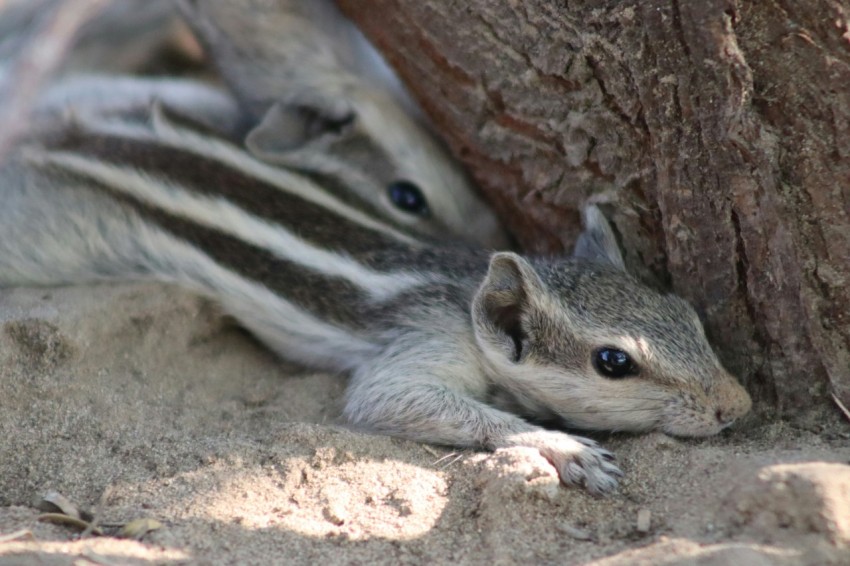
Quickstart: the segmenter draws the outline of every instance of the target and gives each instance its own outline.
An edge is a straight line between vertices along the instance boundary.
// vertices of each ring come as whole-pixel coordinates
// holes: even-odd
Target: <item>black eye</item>
[[[403,180],[392,182],[388,187],[388,195],[393,204],[401,210],[419,216],[427,216],[431,213],[427,202],[419,187],[409,181]]]
[[[638,369],[630,356],[625,351],[610,347],[604,347],[597,350],[594,355],[594,364],[598,372],[606,377],[615,378],[619,378],[631,375],[637,375]]]

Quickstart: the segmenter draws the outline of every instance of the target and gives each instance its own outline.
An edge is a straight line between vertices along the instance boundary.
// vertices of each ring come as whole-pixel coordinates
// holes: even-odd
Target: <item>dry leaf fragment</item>
[[[38,516],[37,520],[40,522],[46,522],[71,527],[77,529],[82,532],[87,530],[91,533],[100,536],[104,535],[101,529],[97,527],[93,527],[90,523],[81,519],[61,513],[45,513]]]
[[[60,513],[89,523],[93,518],[92,514],[87,511],[81,509],[66,497],[56,491],[52,490],[42,496],[36,503],[35,507],[40,510],[49,513]]]
[[[125,524],[116,534],[117,537],[130,539],[141,540],[147,533],[164,528],[161,522],[151,518],[139,518],[131,521]]]

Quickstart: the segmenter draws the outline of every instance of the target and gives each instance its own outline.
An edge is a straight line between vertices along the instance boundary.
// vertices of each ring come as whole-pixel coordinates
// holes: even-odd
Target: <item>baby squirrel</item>
[[[495,216],[478,196],[459,167],[428,130],[420,111],[381,57],[353,25],[341,15],[332,0],[225,0],[176,0],[187,24],[195,31],[224,80],[256,126],[246,135],[245,146],[251,154],[265,162],[297,170],[309,170],[312,177],[323,184],[341,183],[392,222],[433,238],[444,238],[447,232],[454,238],[502,249],[509,243]]]
[[[242,148],[171,118],[162,105],[154,105],[149,133],[107,120],[55,122],[17,150],[0,174],[0,286],[134,280],[156,280],[178,284],[217,300],[247,328],[282,356],[316,368],[350,373],[344,412],[351,424],[376,432],[431,443],[491,450],[511,446],[534,447],[552,463],[564,483],[582,485],[595,494],[613,490],[621,473],[609,452],[590,440],[531,424],[529,420],[554,420],[585,430],[659,431],[678,436],[715,435],[750,410],[750,397],[714,356],[695,311],[683,299],[651,290],[627,274],[610,226],[595,206],[584,210],[585,229],[572,258],[546,259],[436,242],[369,213],[369,202],[355,194],[339,195],[294,173],[270,167]]]
[[[347,194],[355,194],[370,207],[370,213],[413,232],[440,239],[452,239],[497,248],[507,247],[509,241],[497,218],[431,132],[394,75],[361,34],[328,0],[246,0],[178,2],[159,0],[116,0],[82,30],[81,42],[66,57],[65,73],[42,98],[36,123],[50,123],[71,111],[88,120],[113,114],[146,128],[152,100],[159,100],[188,119],[239,146],[266,163],[300,173],[302,177]],[[132,71],[130,61],[151,53],[158,43],[167,43],[179,17],[178,4],[191,28],[197,31],[227,87],[226,92],[199,80],[137,77],[115,71]],[[0,73],[4,73],[5,62],[31,34],[40,14],[55,8],[58,0],[30,0],[11,4],[0,23]]]

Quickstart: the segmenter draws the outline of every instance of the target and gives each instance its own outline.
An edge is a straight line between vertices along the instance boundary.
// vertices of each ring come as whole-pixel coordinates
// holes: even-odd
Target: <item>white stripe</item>
[[[356,286],[377,300],[383,300],[431,280],[418,274],[401,272],[384,274],[365,267],[347,255],[334,253],[305,241],[280,226],[256,217],[222,198],[212,198],[192,194],[175,185],[131,169],[95,161],[69,152],[51,152],[36,158],[103,183],[117,191],[130,195],[146,203],[204,226],[229,234],[254,245],[268,250],[282,259],[293,262],[325,276],[342,278]]]
[[[38,285],[77,284],[98,281],[157,281],[177,284],[216,299],[245,326],[280,354],[305,364],[341,371],[351,369],[376,355],[380,347],[356,332],[318,318],[263,286],[222,267],[200,250],[145,221],[132,211],[121,207],[115,202],[72,191],[56,190],[54,182],[36,178],[33,183],[9,183],[2,192],[5,199],[0,210],[0,285]]]
[[[209,138],[183,128],[179,128],[171,124],[164,115],[160,104],[155,104],[152,111],[153,126],[156,133],[169,143],[201,156],[225,163],[250,177],[257,178],[286,192],[330,210],[336,214],[370,229],[379,231],[409,245],[421,246],[422,242],[387,225],[348,205],[336,198],[308,179],[288,172],[284,169],[273,167],[253,158],[244,151],[235,151],[232,145],[213,138]]]
[[[89,118],[75,117],[76,126],[88,133],[108,135],[149,142],[154,145],[163,145],[183,150],[201,157],[226,164],[249,177],[258,179],[282,191],[322,207],[365,228],[387,235],[402,243],[420,248],[424,244],[417,239],[373,218],[361,211],[348,205],[330,194],[319,185],[306,178],[266,164],[252,157],[244,151],[227,142],[197,134],[190,130],[171,124],[165,116],[159,104],[154,104],[152,114],[154,131],[139,125],[111,120],[95,121]]]
[[[281,355],[300,362],[337,370],[347,370],[360,364],[377,353],[378,347],[347,330],[319,320],[263,286],[250,281],[222,267],[199,250],[159,230],[142,223],[131,235],[134,244],[143,250],[130,250],[129,255],[137,261],[143,258],[158,276],[214,296],[250,330]]]

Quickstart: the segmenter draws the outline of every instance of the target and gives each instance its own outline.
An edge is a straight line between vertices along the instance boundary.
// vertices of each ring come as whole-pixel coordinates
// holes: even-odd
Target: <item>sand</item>
[[[672,439],[660,434],[595,436],[618,456],[626,476],[616,494],[599,498],[559,484],[552,468],[532,450],[515,449],[489,454],[430,446],[351,431],[338,421],[346,377],[311,373],[276,359],[209,302],[159,284],[0,290],[0,565],[13,564],[598,564],[850,564],[850,426],[835,407],[825,407],[797,421],[772,421],[765,410],[718,437],[697,441]],[[152,517],[164,526],[139,540],[83,535],[69,527],[40,522],[34,502],[52,489],[94,512],[99,523],[111,524]]]

